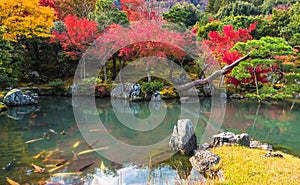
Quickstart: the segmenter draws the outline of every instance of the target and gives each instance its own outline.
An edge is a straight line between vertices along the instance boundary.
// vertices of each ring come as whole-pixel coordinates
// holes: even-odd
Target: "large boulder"
[[[12,89],[5,95],[4,100],[6,105],[11,106],[29,105],[36,104],[38,103],[38,95],[35,93],[31,93],[31,92],[27,90],[24,94],[20,89]]]
[[[192,155],[195,149],[196,151],[197,147],[197,141],[193,126],[192,121],[188,119],[180,119],[182,120],[178,120],[177,125],[174,126],[172,135],[170,140],[169,145],[171,149],[176,151],[180,151],[186,155]]]
[[[111,92],[110,94],[112,98],[129,99],[135,99],[139,98],[141,92],[141,88],[139,84],[125,83],[121,83],[123,84],[118,84]]]
[[[202,174],[209,172],[209,170],[216,166],[220,161],[221,159],[218,155],[214,154],[207,150],[199,150],[201,151],[197,151],[194,156],[189,159],[190,163],[191,163],[193,168]]]

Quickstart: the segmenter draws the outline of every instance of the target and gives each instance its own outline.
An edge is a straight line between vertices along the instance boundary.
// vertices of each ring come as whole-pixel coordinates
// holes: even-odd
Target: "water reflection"
[[[271,104],[260,104],[248,101],[230,101],[224,102],[220,100],[200,99],[198,108],[185,101],[186,108],[182,106],[183,101],[173,100],[162,102],[120,102],[107,99],[101,99],[80,101],[81,111],[87,117],[82,117],[81,123],[76,122],[72,108],[80,107],[78,102],[72,102],[70,98],[55,97],[45,97],[38,106],[14,107],[1,114],[0,119],[1,126],[0,133],[0,168],[4,167],[15,158],[15,163],[10,170],[0,169],[0,180],[7,176],[17,180],[22,184],[38,182],[41,178],[48,179],[53,173],[46,172],[42,174],[32,173],[25,173],[32,170],[31,163],[36,163],[42,166],[56,164],[43,162],[45,155],[40,159],[31,158],[43,150],[48,152],[58,148],[61,154],[54,157],[58,159],[69,159],[72,164],[54,173],[71,172],[76,171],[92,161],[96,161],[94,165],[87,169],[83,174],[72,177],[50,177],[52,181],[84,181],[88,184],[104,181],[113,183],[118,182],[122,179],[122,184],[128,184],[150,182],[154,184],[166,184],[166,178],[169,184],[188,176],[188,174],[178,176],[181,172],[169,167],[168,163],[162,166],[150,168],[146,165],[142,166],[125,166],[108,160],[105,156],[112,155],[116,157],[129,159],[133,158],[138,161],[139,154],[134,155],[133,151],[123,152],[122,148],[112,147],[113,141],[106,139],[107,135],[111,135],[115,138],[129,145],[139,146],[155,144],[164,139],[168,140],[167,136],[172,133],[173,127],[182,114],[199,116],[196,128],[196,133],[199,143],[205,131],[213,131],[209,134],[215,133],[219,128],[237,133],[248,132],[254,139],[266,141],[287,152],[300,156],[300,105],[296,103],[290,112],[291,102]],[[153,128],[146,131],[139,131],[131,129],[118,119],[119,113],[123,116],[127,114],[133,114],[135,119],[147,120],[152,114],[154,120],[162,122],[157,126],[148,122],[140,128]],[[74,160],[74,154],[90,149],[91,145],[95,148],[109,147],[109,150],[103,150],[104,156],[94,152],[82,156],[80,160]],[[153,163],[162,159],[168,156],[168,146],[162,145],[160,150],[156,150],[151,153]],[[27,144],[26,141],[42,137],[44,133],[50,134],[51,138]],[[223,123],[218,123],[216,118],[212,119],[211,115],[222,117],[221,112],[226,108],[225,116]],[[84,138],[78,127],[83,127],[90,136],[89,141]],[[112,132],[91,132],[92,129],[104,129]],[[98,122],[94,123],[92,117],[101,119],[103,125],[98,125]],[[102,161],[107,169],[105,174],[100,168]],[[95,101],[96,109],[90,108],[90,101]],[[156,112],[164,113],[164,120],[160,117]],[[79,147],[74,148],[73,144],[80,141]],[[51,128],[59,134],[48,132]],[[60,135],[61,131],[66,131],[67,135]]]

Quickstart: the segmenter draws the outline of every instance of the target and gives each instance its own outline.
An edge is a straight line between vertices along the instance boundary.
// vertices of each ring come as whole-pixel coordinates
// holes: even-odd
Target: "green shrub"
[[[143,91],[147,93],[154,93],[156,91],[160,91],[163,87],[165,85],[161,82],[155,81],[151,82],[143,82],[141,86],[142,91]]]
[[[54,81],[50,81],[47,85],[55,90],[64,90],[65,84],[62,80],[56,80]]]
[[[286,64],[282,64],[282,68],[284,72],[290,72],[292,68],[293,69],[295,67],[293,63],[284,63]]]

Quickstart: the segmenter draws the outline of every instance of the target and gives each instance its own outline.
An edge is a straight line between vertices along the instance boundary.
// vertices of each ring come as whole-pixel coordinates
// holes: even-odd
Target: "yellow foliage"
[[[39,0],[0,0],[0,29],[3,33],[2,37],[5,40],[13,41],[15,42],[21,39],[26,38],[40,37],[44,38],[51,37],[50,29],[52,28],[55,17],[55,13],[53,9],[49,7],[39,6]]]
[[[170,88],[166,88],[160,91],[160,96],[161,94],[162,98],[176,98],[177,97],[177,93],[175,91],[173,87],[168,87]]]

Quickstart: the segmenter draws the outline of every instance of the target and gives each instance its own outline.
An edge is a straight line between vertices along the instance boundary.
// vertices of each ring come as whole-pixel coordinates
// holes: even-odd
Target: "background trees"
[[[298,78],[298,60],[300,40],[299,16],[300,4],[295,0],[277,0],[273,1],[253,0],[207,0],[201,1],[197,0],[189,1],[168,0],[156,1],[134,0],[32,0],[27,1],[15,0],[1,0],[0,5],[0,38],[1,51],[0,58],[1,84],[13,84],[18,81],[23,82],[29,82],[28,72],[36,71],[41,74],[40,82],[45,83],[56,78],[51,74],[56,73],[65,80],[71,77],[75,67],[88,47],[97,39],[104,42],[115,41],[113,47],[118,48],[108,60],[107,69],[103,80],[106,81],[108,76],[115,77],[118,71],[125,65],[138,58],[153,56],[163,57],[173,61],[179,65],[183,66],[196,77],[193,73],[197,73],[194,65],[199,60],[186,56],[186,48],[194,49],[192,45],[195,40],[205,43],[212,52],[216,60],[222,67],[228,65],[245,54],[245,50],[239,42],[251,44],[259,51],[260,57],[253,57],[242,63],[226,75],[228,84],[251,86],[255,85],[258,90],[263,86],[270,85],[269,79],[276,76],[283,79],[282,83],[291,84],[291,78]],[[282,51],[280,41],[290,50],[293,46],[294,53],[286,52],[282,58],[277,55],[271,58],[256,48],[268,48],[272,42],[277,43],[276,52]],[[144,42],[131,43],[121,48],[117,47],[132,40],[130,39],[149,39]],[[174,31],[170,23],[174,23],[183,29]],[[155,20],[157,25],[149,24],[148,20]],[[191,30],[192,34],[185,35],[187,29]],[[207,61],[214,62],[213,58],[208,56]],[[170,79],[172,79],[172,66],[170,66]],[[126,26],[130,26],[131,30],[126,30]],[[106,73],[112,70],[112,76]],[[171,46],[173,42],[177,47]],[[141,24],[135,24],[137,20]],[[284,70],[290,67],[290,71]]]
[[[167,12],[162,14],[163,19],[176,24],[183,25],[187,28],[188,28],[195,25],[195,23],[201,19],[202,14],[193,4],[181,3],[179,4],[178,4],[173,7]]]

